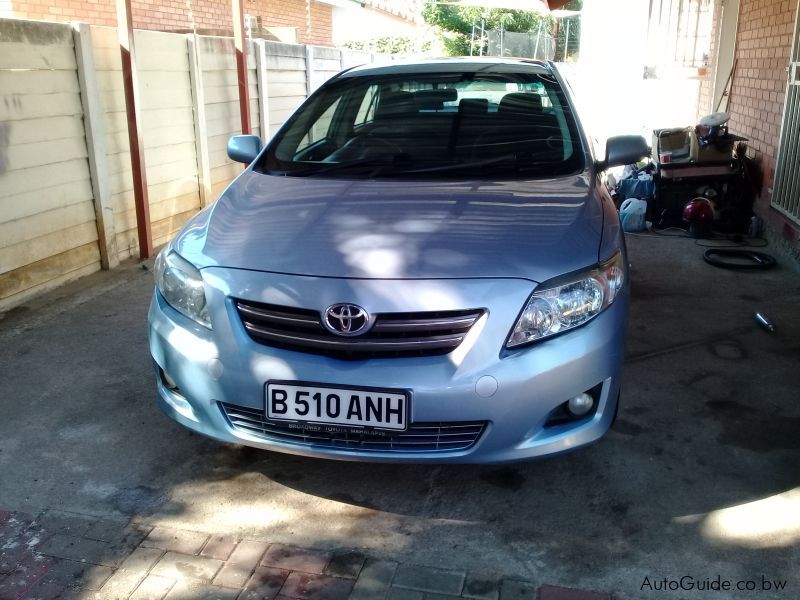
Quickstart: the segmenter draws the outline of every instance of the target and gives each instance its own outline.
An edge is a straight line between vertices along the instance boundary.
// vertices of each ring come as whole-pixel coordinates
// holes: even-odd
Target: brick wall
[[[778,143],[784,106],[787,77],[786,69],[789,63],[798,0],[741,0],[736,56],[738,60],[732,86],[729,109],[732,116],[730,124],[731,131],[749,138],[750,154],[760,164],[763,175],[763,190],[757,206],[757,212],[786,237],[795,242],[798,238],[797,230],[774,211],[769,210],[769,190],[773,186]]]
[[[135,28],[168,31],[197,29],[202,30],[231,30],[231,3],[227,0],[132,0],[133,24]],[[264,26],[297,27],[299,42],[327,46],[332,45],[332,6],[313,1],[299,0],[244,0],[244,13],[262,17]],[[65,22],[81,21],[97,25],[116,26],[116,5],[114,0],[11,0],[11,14],[0,15],[27,19]]]
[[[283,26],[294,27],[298,28],[299,43],[332,46],[332,6],[315,2],[307,3],[303,0],[292,0],[287,2],[272,0],[247,0],[247,6],[256,5],[257,9],[253,10],[252,14],[263,15],[265,26]]]

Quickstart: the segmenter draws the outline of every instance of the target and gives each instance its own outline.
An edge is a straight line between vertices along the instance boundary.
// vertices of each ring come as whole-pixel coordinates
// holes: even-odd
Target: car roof
[[[537,60],[518,58],[480,57],[456,57],[454,58],[445,58],[409,61],[398,61],[387,64],[368,64],[354,67],[340,75],[340,77],[362,77],[391,75],[464,72],[518,73],[522,72],[538,74],[553,74],[555,67],[550,63]]]

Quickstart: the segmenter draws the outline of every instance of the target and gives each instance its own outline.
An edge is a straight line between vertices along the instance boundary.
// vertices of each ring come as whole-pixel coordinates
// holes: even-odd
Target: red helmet
[[[695,198],[686,204],[683,210],[683,220],[693,223],[711,224],[714,219],[714,211],[711,202],[705,198]]]

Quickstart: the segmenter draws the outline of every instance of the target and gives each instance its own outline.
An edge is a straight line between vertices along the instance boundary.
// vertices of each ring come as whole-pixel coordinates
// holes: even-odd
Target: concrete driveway
[[[592,447],[565,456],[508,466],[395,466],[322,461],[223,445],[192,434],[169,421],[157,408],[147,341],[146,312],[153,284],[152,274],[135,264],[84,279],[4,316],[0,331],[0,507],[32,514],[51,509],[210,533],[224,533],[325,550],[357,549],[374,558],[601,591],[622,598],[706,598],[711,591],[658,591],[659,582],[683,577],[740,581],[787,580],[785,591],[734,591],[714,596],[730,598],[795,598],[800,596],[800,337],[800,276],[784,266],[764,273],[736,273],[713,268],[702,261],[702,249],[691,240],[657,237],[629,237],[633,284],[632,317],[620,416],[609,435]],[[774,335],[758,327],[753,314],[762,309],[776,324]]]

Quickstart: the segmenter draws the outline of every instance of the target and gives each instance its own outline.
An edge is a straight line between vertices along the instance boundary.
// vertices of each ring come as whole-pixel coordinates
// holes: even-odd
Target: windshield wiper
[[[376,156],[336,163],[311,163],[315,165],[325,165],[318,168],[313,167],[300,171],[292,171],[286,172],[287,175],[300,177],[311,176],[357,168],[370,167],[375,167],[375,174],[385,169],[383,168],[396,166],[398,162],[403,163],[402,159],[408,156],[405,154],[395,154],[393,155],[386,155]]]
[[[455,162],[447,164],[430,167],[409,169],[404,169],[398,172],[405,174],[432,173],[436,172],[453,171],[468,169],[473,169],[486,166],[498,165],[504,163],[508,163],[508,166],[519,168],[536,168],[547,165],[552,165],[552,163],[543,163],[527,164],[522,161],[530,161],[532,157],[526,156],[521,156],[517,154],[510,154],[492,158],[467,162]]]

